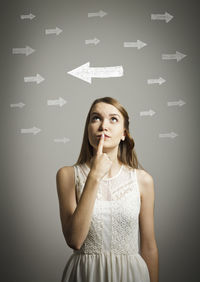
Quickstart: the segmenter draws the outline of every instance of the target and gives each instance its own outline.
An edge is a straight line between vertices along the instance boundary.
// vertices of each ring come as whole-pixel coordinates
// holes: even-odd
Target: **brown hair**
[[[139,162],[134,148],[135,144],[135,143],[129,132],[129,117],[127,112],[121,104],[115,99],[111,97],[102,97],[104,98],[99,98],[94,101],[91,106],[89,112],[87,116],[86,121],[83,138],[81,150],[77,161],[75,164],[76,165],[84,163],[90,160],[93,156],[93,148],[90,144],[88,138],[88,126],[90,118],[90,114],[92,109],[95,104],[102,102],[110,104],[117,108],[123,116],[124,118],[125,140],[120,142],[119,144],[118,151],[118,159],[120,162],[133,168],[140,168],[144,169],[140,163]]]

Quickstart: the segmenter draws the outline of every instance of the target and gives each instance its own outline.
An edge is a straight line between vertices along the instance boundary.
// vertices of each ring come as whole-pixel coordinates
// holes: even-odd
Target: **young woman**
[[[138,168],[139,163],[134,149],[135,143],[129,132],[129,117],[126,111],[118,101],[110,97],[95,99],[91,106],[86,121],[81,151],[78,160],[74,166],[66,166],[59,169],[56,175],[56,179],[62,229],[67,245],[74,250],[67,262],[62,277],[62,282],[158,282],[158,249],[156,243],[154,229],[154,184],[152,176],[142,168]]]

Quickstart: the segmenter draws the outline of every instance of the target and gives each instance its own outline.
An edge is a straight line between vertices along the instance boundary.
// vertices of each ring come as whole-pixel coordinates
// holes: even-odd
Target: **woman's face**
[[[124,120],[123,116],[118,109],[113,106],[113,105],[102,102],[98,102],[100,103],[95,104],[91,111],[88,127],[88,135],[89,141],[92,147],[97,148],[99,142],[99,138],[101,138],[97,136],[103,133],[109,137],[105,136],[104,141],[104,148],[113,148],[117,146],[117,148],[121,140],[124,135]]]

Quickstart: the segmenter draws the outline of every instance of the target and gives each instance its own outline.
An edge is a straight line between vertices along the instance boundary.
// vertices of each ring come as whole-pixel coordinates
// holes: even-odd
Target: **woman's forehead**
[[[103,115],[103,114],[107,115],[112,114],[116,114],[120,115],[121,118],[122,116],[122,115],[118,109],[114,106],[110,104],[101,102],[100,102],[96,104],[95,104],[92,109],[91,111],[91,115],[94,112],[98,112]]]

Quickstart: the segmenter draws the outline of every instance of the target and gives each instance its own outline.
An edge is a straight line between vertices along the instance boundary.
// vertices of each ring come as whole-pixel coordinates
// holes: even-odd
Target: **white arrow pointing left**
[[[24,77],[24,82],[37,82],[37,84],[38,84],[45,80],[40,74],[35,75],[37,76]]]
[[[33,53],[34,51],[35,53],[35,50],[28,46],[24,47],[26,48],[13,48],[12,51],[13,54],[25,54],[27,56]]]
[[[91,78],[95,77],[98,78],[118,77],[124,76],[123,75],[123,68],[122,66],[106,67],[90,67],[90,62],[87,62],[87,63],[73,70],[68,72],[70,74],[91,84]]]

